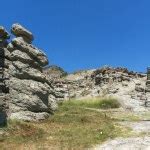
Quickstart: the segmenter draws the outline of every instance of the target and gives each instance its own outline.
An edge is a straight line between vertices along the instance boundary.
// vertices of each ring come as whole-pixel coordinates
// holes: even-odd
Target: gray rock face
[[[4,80],[4,78],[7,78],[7,74],[8,75],[6,71],[4,70],[7,70],[8,66],[8,62],[7,57],[9,54],[7,53],[8,51],[5,52],[7,44],[8,44],[7,39],[9,39],[9,35],[7,31],[6,31],[4,27],[1,26],[0,29],[0,126],[6,123],[7,119],[6,116],[7,118],[6,112],[8,108],[8,106],[6,103],[6,101],[10,100],[8,98],[7,92],[9,91],[7,85],[7,84]],[[6,56],[5,58],[5,54],[6,52]]]
[[[34,121],[46,119],[52,113],[56,110],[57,106],[56,98],[57,94],[54,90],[54,89],[51,83],[43,73],[43,69],[42,68],[48,64],[48,60],[46,55],[40,50],[31,44],[33,40],[33,34],[19,24],[14,24],[11,29],[12,33],[16,36],[5,48],[5,53],[6,61],[7,60],[5,64],[9,67],[5,69],[6,74],[9,76],[9,81],[7,81],[7,83],[9,87],[9,95],[8,93],[9,100],[6,102],[9,103],[8,116],[11,119],[18,119],[31,121],[34,120]],[[0,110],[0,121],[1,119],[2,121],[5,116],[1,113],[2,111]]]
[[[3,125],[5,125],[7,121],[7,117],[6,110],[7,109],[6,104],[6,96],[4,95],[0,95],[0,126]]]
[[[45,54],[40,50],[34,46],[25,42],[22,38],[18,37],[19,38],[14,38],[12,41],[12,43],[15,48],[16,49],[20,49],[21,51],[26,53],[30,56],[38,63],[39,63],[39,65],[43,67],[47,65],[48,65],[48,60]]]

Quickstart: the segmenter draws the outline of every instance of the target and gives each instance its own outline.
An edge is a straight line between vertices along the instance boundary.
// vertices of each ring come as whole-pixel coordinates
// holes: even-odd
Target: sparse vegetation
[[[25,145],[28,143],[36,142],[40,140],[39,139],[43,138],[44,134],[44,130],[41,130],[43,129],[37,127],[32,123],[22,122],[24,121],[10,120],[12,121],[8,121],[8,126],[0,130],[0,131],[4,132],[4,133],[0,135],[0,149],[11,149],[15,148],[15,147],[19,149],[19,148],[22,144]]]
[[[122,135],[128,131],[128,129],[122,127],[117,124],[115,120],[102,112],[90,110],[84,108],[99,108],[104,100],[98,101],[100,100],[94,100],[90,102],[90,100],[80,101],[75,101],[71,100],[60,104],[58,111],[51,117],[47,121],[36,123],[12,121],[8,123],[8,128],[5,129],[6,133],[3,137],[1,135],[0,146],[2,149],[6,149],[10,148],[20,149],[25,147],[27,149],[46,149],[50,148],[57,149],[81,149],[89,147],[95,144],[101,143],[109,138],[113,138]],[[110,100],[105,100],[108,101]],[[111,102],[112,104],[112,99]]]

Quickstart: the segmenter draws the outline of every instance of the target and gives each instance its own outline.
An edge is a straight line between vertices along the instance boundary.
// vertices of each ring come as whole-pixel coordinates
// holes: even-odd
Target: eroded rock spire
[[[12,34],[16,36],[7,46],[5,49],[6,56],[7,60],[6,64],[10,67],[6,69],[6,71],[9,76],[9,83],[8,81],[9,87],[9,101],[6,103],[9,103],[9,110],[8,117],[12,119],[33,120],[41,120],[46,118],[55,110],[57,106],[56,101],[56,94],[51,83],[46,77],[43,73],[42,68],[48,64],[48,60],[46,55],[43,51],[32,45],[33,38],[33,34],[25,28],[19,24],[17,23],[18,24],[13,24],[11,30]],[[7,36],[4,31],[4,37],[8,37]],[[1,28],[0,31],[1,33]]]
[[[0,125],[5,124],[7,119],[6,120],[7,116],[6,114],[8,107],[7,103],[8,99],[7,94],[9,91],[8,84],[7,86],[6,79],[7,81],[6,75],[7,77],[5,70],[7,69],[6,66],[7,68],[5,61],[6,57],[5,59],[5,52],[7,45],[7,39],[9,39],[9,35],[7,31],[6,31],[4,27],[0,26]]]

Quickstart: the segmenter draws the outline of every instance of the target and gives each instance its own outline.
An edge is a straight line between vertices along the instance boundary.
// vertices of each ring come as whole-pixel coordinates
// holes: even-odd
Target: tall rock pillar
[[[0,28],[0,126],[5,124],[7,119],[6,120],[7,116],[6,114],[7,105],[6,105],[9,91],[8,84],[7,86],[6,80],[8,80],[8,79],[6,74],[7,66],[5,62],[6,61],[5,54],[5,50],[7,46],[7,39],[9,39],[9,35],[2,25]]]
[[[43,67],[47,65],[48,65],[48,61],[47,57],[44,53],[44,52],[32,45],[32,42],[34,38],[32,33],[19,24],[13,24],[11,30],[12,34],[16,37],[8,44],[7,49],[9,52],[10,63],[9,66],[9,72],[10,78],[9,82],[10,96],[9,111],[10,113],[9,118],[14,119],[18,119],[32,121],[42,120],[48,117],[55,110],[57,106],[55,98],[56,95],[54,91],[53,87],[49,81],[47,79],[43,72]]]

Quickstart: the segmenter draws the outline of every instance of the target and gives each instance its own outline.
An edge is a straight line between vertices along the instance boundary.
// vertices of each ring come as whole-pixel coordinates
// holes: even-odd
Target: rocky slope
[[[125,109],[128,109],[136,111],[145,111],[149,109],[150,102],[150,95],[148,86],[146,86],[147,79],[146,74],[139,73],[131,71],[129,71],[125,68],[124,68],[123,68],[101,67],[103,68],[97,69],[82,71],[80,71],[73,74],[70,74],[65,77],[53,80],[53,85],[54,85],[57,92],[62,92],[66,100],[67,99],[77,98],[92,97],[98,97],[96,96],[105,97],[103,96],[109,97],[109,96],[117,98]]]

